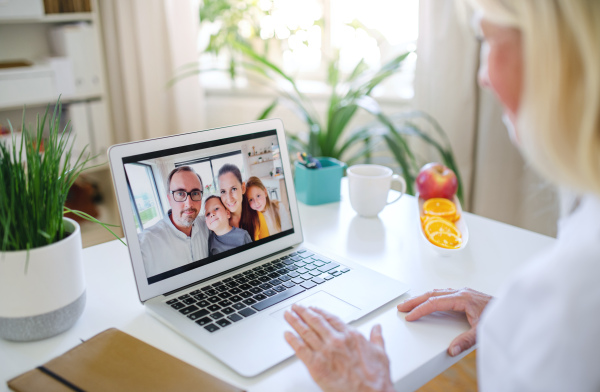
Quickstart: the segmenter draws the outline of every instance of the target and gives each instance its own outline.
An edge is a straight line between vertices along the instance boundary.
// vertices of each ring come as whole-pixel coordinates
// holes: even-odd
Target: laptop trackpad
[[[296,304],[306,307],[313,306],[324,310],[338,317],[343,321],[347,323],[354,320],[357,313],[360,309],[346,302],[323,291],[320,291],[295,303]],[[283,319],[284,312],[291,309],[291,305],[290,305],[271,314],[271,316],[278,318]]]

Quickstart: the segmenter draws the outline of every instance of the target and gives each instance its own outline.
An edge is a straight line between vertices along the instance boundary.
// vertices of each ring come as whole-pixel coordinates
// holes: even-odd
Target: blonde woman
[[[541,174],[565,190],[578,195],[568,211],[561,219],[557,243],[529,263],[495,298],[469,289],[455,290],[435,290],[410,299],[398,305],[398,311],[407,312],[406,321],[412,321],[436,311],[454,310],[465,312],[472,329],[456,338],[448,349],[449,355],[454,356],[478,343],[478,378],[481,391],[600,391],[600,317],[598,313],[600,306],[600,220],[600,0],[470,0],[481,17],[480,23],[485,50],[484,63],[480,71],[480,83],[494,91],[505,109],[505,116],[514,140],[525,157]],[[374,328],[368,341],[334,317],[318,310],[293,307],[294,312],[284,316],[300,336],[288,332],[285,337],[320,386],[327,391],[392,391],[388,363],[379,326]]]
[[[269,233],[271,235],[287,230],[292,228],[291,220],[289,212],[282,203],[276,200],[270,200],[266,187],[258,177],[252,176],[246,182],[246,192],[249,204],[252,209],[263,214],[266,221]]]

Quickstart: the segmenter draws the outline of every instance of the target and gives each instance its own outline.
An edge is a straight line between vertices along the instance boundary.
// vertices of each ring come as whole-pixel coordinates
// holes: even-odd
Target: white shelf
[[[266,160],[258,161],[251,164],[253,165],[257,165],[263,163],[272,162],[276,160],[273,159],[269,159],[271,160]]]
[[[57,102],[54,98],[53,100],[46,100],[23,102],[12,102],[9,104],[0,105],[0,110],[9,110],[22,109],[25,104],[28,108],[39,107],[46,107],[48,104],[53,105]],[[102,99],[104,98],[103,94],[93,94],[93,95],[73,97],[61,97],[61,101],[62,105],[70,103],[91,100]]]

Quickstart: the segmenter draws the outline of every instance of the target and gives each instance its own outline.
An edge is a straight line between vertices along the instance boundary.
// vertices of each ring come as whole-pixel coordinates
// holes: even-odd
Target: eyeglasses
[[[202,198],[203,192],[199,190],[194,190],[190,192],[188,192],[181,190],[177,190],[175,191],[170,191],[172,195],[174,200],[177,202],[183,202],[187,200],[189,194],[189,197],[190,195],[192,201],[202,201]]]

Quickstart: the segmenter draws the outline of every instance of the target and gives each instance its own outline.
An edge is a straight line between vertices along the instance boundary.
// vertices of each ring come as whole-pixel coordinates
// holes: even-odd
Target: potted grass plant
[[[0,142],[0,337],[10,340],[25,341],[41,339],[55,335],[70,328],[84,311],[86,293],[81,254],[82,248],[80,227],[76,221],[62,216],[68,212],[101,224],[117,237],[105,224],[82,212],[65,208],[68,191],[92,158],[86,153],[86,149],[77,156],[73,156],[73,140],[70,136],[69,124],[61,130],[61,109],[60,98],[50,116],[49,106],[42,117],[38,115],[35,128],[26,126],[24,109],[21,137],[17,138],[10,123],[12,143]]]

